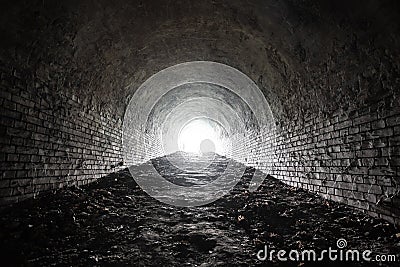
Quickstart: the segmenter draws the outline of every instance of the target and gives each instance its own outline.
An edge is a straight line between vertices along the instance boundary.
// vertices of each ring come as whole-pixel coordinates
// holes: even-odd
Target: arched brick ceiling
[[[395,1],[319,1],[315,0],[299,1],[290,0],[282,1],[240,0],[220,1],[211,0],[201,1],[123,1],[67,1],[61,2],[47,1],[17,0],[1,6],[2,13],[0,27],[6,41],[2,43],[0,59],[20,68],[26,69],[33,77],[52,85],[54,91],[69,89],[77,94],[86,104],[102,111],[121,116],[134,91],[150,76],[165,68],[179,63],[198,60],[206,60],[224,63],[238,69],[254,80],[263,91],[277,119],[291,119],[297,114],[328,113],[336,110],[364,106],[397,92],[399,87],[399,26],[396,16],[400,5]]]

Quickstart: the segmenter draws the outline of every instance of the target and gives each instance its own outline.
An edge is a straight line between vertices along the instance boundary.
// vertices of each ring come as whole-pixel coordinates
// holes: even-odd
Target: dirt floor
[[[301,189],[294,189],[269,176],[255,193],[248,193],[243,183],[238,184],[230,194],[215,202],[206,206],[189,208],[178,208],[161,203],[149,196],[139,188],[127,169],[103,178],[85,187],[64,189],[38,198],[20,203],[2,211],[0,215],[0,249],[2,253],[1,266],[203,266],[241,266],[276,265],[301,266],[322,265],[311,261],[282,262],[275,258],[265,261],[258,260],[256,254],[260,249],[291,250],[313,249],[317,251],[331,247],[337,250],[336,241],[340,238],[346,238],[348,249],[372,250],[374,254],[395,254],[400,261],[400,235],[395,236],[399,231],[393,225],[367,216],[342,205],[328,201]],[[327,262],[323,265],[345,265],[364,266],[367,262],[351,262],[341,263]],[[250,178],[254,169],[248,168],[244,174],[243,181]],[[397,263],[384,263],[383,266],[398,266]],[[376,266],[378,262],[372,262],[370,266]]]

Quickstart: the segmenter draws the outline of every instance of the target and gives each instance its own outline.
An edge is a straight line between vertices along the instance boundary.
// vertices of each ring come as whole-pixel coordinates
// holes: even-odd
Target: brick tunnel
[[[155,0],[77,1],[14,0],[1,2],[0,99],[1,106],[0,135],[0,236],[1,266],[266,266],[318,266],[323,262],[329,266],[344,263],[350,266],[397,266],[400,256],[400,42],[399,1],[236,0],[170,1]]]

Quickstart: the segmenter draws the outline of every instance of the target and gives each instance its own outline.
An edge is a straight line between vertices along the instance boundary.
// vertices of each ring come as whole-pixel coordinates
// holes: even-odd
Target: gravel
[[[298,250],[309,249],[320,251],[329,247],[336,249],[336,241],[340,238],[347,239],[347,249],[372,250],[373,254],[395,254],[400,261],[400,236],[395,226],[340,204],[332,202],[301,189],[292,188],[269,176],[258,190],[250,194],[246,188],[255,169],[247,168],[240,183],[227,195],[213,203],[200,207],[180,208],[161,203],[149,196],[137,185],[127,169],[107,176],[87,186],[63,189],[12,206],[2,210],[0,214],[0,248],[2,252],[2,266],[221,266],[261,266],[267,263],[271,265],[310,266],[322,264],[308,261],[288,262],[280,262],[276,257],[268,262],[257,260],[257,252],[266,246],[270,249]],[[346,265],[364,266],[367,262],[346,262]],[[398,266],[393,263],[386,263],[382,266]],[[326,261],[324,265],[335,265],[335,263]],[[162,164],[166,164],[164,160],[159,160]]]

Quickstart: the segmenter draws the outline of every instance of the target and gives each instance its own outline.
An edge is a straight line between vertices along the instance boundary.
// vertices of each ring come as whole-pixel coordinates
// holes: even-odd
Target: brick
[[[23,105],[17,104],[16,105],[16,110],[22,114],[28,114],[29,108]]]
[[[364,193],[364,196],[365,200],[371,203],[375,203],[374,204],[377,202],[377,198],[375,194],[369,193]]]
[[[345,129],[346,128],[350,128],[348,127],[352,126],[352,122],[349,120],[345,120],[347,121],[343,121],[334,125],[334,129],[337,130]]]
[[[390,157],[390,161],[389,158],[383,158],[386,159],[385,164],[385,166],[389,166],[388,165],[395,167],[400,167],[400,156],[394,156]]]
[[[22,129],[22,130],[26,128],[26,123],[21,121],[15,121],[14,124],[14,128],[21,129]]]
[[[381,119],[373,122],[372,123],[371,125],[372,129],[381,129],[386,127],[386,125],[385,120]]]
[[[347,203],[347,199],[345,197],[333,195],[330,195],[330,199],[334,201],[343,203]]]
[[[338,196],[342,196],[343,194],[343,190],[341,189],[334,189],[334,195]]]
[[[364,195],[365,193],[352,190],[349,190],[348,194],[356,199],[361,200],[363,201],[364,199]]]
[[[10,180],[3,180],[5,179],[1,180],[0,178],[0,188],[8,188],[10,185]]]
[[[29,176],[28,175],[28,171],[26,170],[18,170],[16,176],[16,177],[20,178]]]
[[[361,166],[369,167],[373,167],[374,165],[375,159],[373,158],[362,158],[361,160],[362,164]]]
[[[358,125],[362,124],[367,123],[377,118],[376,117],[375,115],[367,114],[356,118],[353,120],[354,124],[354,125]]]
[[[383,129],[379,129],[371,131],[371,135],[375,137],[375,138],[378,137],[386,137],[393,136],[394,132],[393,128],[385,128]]]
[[[34,102],[30,100],[24,98],[16,95],[13,95],[12,97],[12,101],[13,101],[23,106],[30,107],[34,107]]]
[[[394,129],[394,135],[399,136],[400,134],[400,126],[396,126],[392,129]]]
[[[349,183],[341,182],[343,183],[339,183],[339,187],[342,189],[348,190],[352,190],[355,185],[353,183]]]
[[[18,161],[19,159],[19,155],[17,154],[8,154],[7,157],[7,161],[12,161],[10,162]]]
[[[373,158],[378,156],[378,150],[372,149],[366,149],[364,150],[358,151],[356,152],[356,156],[362,158]]]
[[[30,162],[37,163],[35,162],[40,162],[41,161],[41,157],[37,155],[31,155]]]
[[[19,161],[24,162],[29,162],[30,158],[30,155],[26,155],[20,154],[19,157]]]
[[[364,176],[362,180],[363,180],[363,183],[371,185],[369,184],[377,184],[377,178],[373,176]]]
[[[392,178],[390,177],[384,176],[380,176],[382,177],[377,177],[377,183],[378,185],[387,186],[392,186]]]
[[[374,176],[382,176],[391,175],[395,174],[395,170],[389,167],[383,167],[379,168],[374,168],[369,170],[369,175]]]
[[[7,127],[7,134],[11,136],[15,136],[23,138],[29,138],[31,136],[31,132],[28,131],[23,129],[18,129],[9,127],[8,129]]]
[[[10,181],[10,186],[13,187],[22,187],[31,185],[32,181],[32,179],[28,178],[17,178],[19,179],[14,179]]]
[[[13,127],[14,125],[15,120],[14,119],[2,116],[0,116],[0,125],[6,126],[9,127]]]
[[[23,154],[36,154],[38,153],[38,149],[34,147],[26,147],[20,146],[16,148],[16,153]]]
[[[11,100],[11,95],[12,97],[11,93],[4,90],[0,90],[0,98],[8,100]]]
[[[357,168],[352,168],[348,170],[348,173],[351,174],[368,174],[368,167],[355,167]]]
[[[390,117],[386,119],[386,123],[389,127],[390,126],[400,125],[400,116],[397,115],[397,116]]]
[[[389,166],[389,164],[391,165],[388,157],[378,157],[380,158],[375,158],[374,163],[374,165],[378,167]],[[400,165],[400,156],[398,162]],[[393,165],[396,166],[398,165]]]
[[[385,138],[381,139],[374,139],[373,142],[373,147],[376,148],[386,147],[388,144],[387,139]]]
[[[362,184],[357,184],[357,190],[361,192],[365,192],[374,194],[378,194],[378,195],[382,194],[382,190],[380,186],[376,185]]]
[[[0,151],[4,153],[15,153],[16,149],[17,148],[13,145],[1,145],[0,147]]]
[[[39,133],[33,133],[32,135],[32,139],[36,140],[41,141],[47,142],[49,139],[50,138],[46,135]]]
[[[4,100],[2,104],[2,107],[11,111],[16,111],[16,103],[12,102],[13,101]]]
[[[371,127],[371,123],[365,123],[367,124],[363,124],[359,126],[359,131],[363,133],[371,130],[372,129]]]

